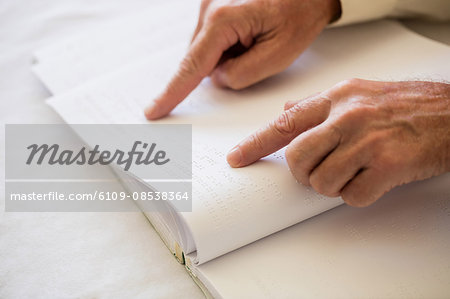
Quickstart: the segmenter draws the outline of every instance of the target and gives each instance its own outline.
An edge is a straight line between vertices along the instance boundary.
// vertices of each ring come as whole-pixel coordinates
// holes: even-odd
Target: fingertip
[[[227,157],[227,161],[230,166],[234,168],[240,167],[241,166],[242,158],[242,152],[239,146],[237,146],[231,150],[228,154]]]
[[[164,115],[157,104],[155,103],[157,102],[152,102],[144,111],[145,117],[149,120],[155,120],[162,117]]]

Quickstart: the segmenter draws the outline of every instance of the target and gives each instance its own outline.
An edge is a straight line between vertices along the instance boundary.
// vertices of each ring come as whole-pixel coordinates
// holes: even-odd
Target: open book
[[[167,118],[154,123],[188,123],[193,125],[193,212],[178,212],[167,202],[167,212],[147,212],[146,215],[158,231],[168,247],[209,292],[215,296],[223,295],[208,272],[208,264],[224,255],[251,243],[340,205],[342,201],[338,198],[326,198],[295,182],[288,170],[282,150],[246,168],[232,169],[226,164],[225,155],[235,144],[281,112],[284,102],[302,98],[325,89],[342,80],[353,77],[382,80],[415,79],[450,79],[450,71],[443,61],[450,61],[450,51],[447,47],[410,33],[396,22],[382,21],[358,26],[327,30],[314,43],[294,64],[281,74],[240,92],[214,88],[208,78]],[[143,114],[144,107],[159,93],[175,70],[184,52],[189,36],[183,36],[185,29],[178,37],[166,42],[164,36],[154,37],[162,39],[157,48],[137,54],[135,47],[123,51],[121,63],[116,63],[114,71],[107,62],[114,57],[91,56],[82,46],[87,40],[95,40],[95,33],[72,41],[77,47],[68,47],[66,43],[46,50],[51,53],[60,53],[57,59],[43,50],[38,56],[39,62],[35,71],[50,88],[61,93],[47,101],[68,123],[148,123]],[[132,181],[120,173],[130,190],[158,189],[138,179]],[[56,70],[62,63],[53,63],[58,60],[78,68],[73,71]],[[177,22],[180,28],[191,28],[190,17]],[[85,55],[64,55],[64,49],[68,49]],[[107,45],[123,42],[110,36]],[[139,46],[145,47],[155,41],[150,37]],[[95,77],[83,82],[90,73],[96,73]],[[131,62],[124,60],[129,55],[134,57]],[[69,59],[77,56],[79,60]]]

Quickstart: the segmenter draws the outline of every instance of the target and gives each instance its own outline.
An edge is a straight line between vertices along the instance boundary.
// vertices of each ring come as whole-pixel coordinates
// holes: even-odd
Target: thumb
[[[280,72],[286,68],[294,61],[296,57],[295,53],[288,55],[278,55],[287,51],[285,47],[276,40],[273,39],[255,43],[250,49],[239,56],[227,60],[216,68],[211,74],[211,78],[214,83],[219,86],[228,87],[235,90],[242,89]]]

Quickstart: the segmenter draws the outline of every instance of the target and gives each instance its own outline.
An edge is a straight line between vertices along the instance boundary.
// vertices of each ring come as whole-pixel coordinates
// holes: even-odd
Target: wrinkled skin
[[[227,160],[232,167],[243,167],[287,145],[286,158],[293,176],[300,182],[327,196],[341,196],[348,205],[361,207],[369,205],[395,186],[441,174],[450,170],[450,84],[434,82],[380,82],[352,79],[340,83],[330,89],[298,102],[286,104],[284,113],[277,119],[243,141],[228,154]],[[201,6],[199,20],[189,49],[178,70],[163,92],[145,111],[147,119],[157,119],[167,115],[208,75],[217,86],[239,90],[280,72],[289,66],[309,45],[329,22],[340,16],[340,1],[333,0],[203,0]]]
[[[236,167],[246,166],[271,153],[287,145],[286,158],[292,174],[301,183],[312,186],[319,193],[329,196],[341,196],[347,204],[359,207],[370,205],[393,187],[410,182],[424,179],[450,171],[450,84],[431,82],[383,82],[352,79],[340,83],[328,90],[296,103],[286,103],[284,113],[278,118],[243,141],[230,152],[227,158],[231,166]]]
[[[148,119],[157,119],[166,115],[177,105],[201,82],[204,77],[209,76],[216,85],[237,90],[251,85],[261,80],[280,72],[289,66],[310,44],[333,18],[340,14],[340,5],[339,0],[203,0],[201,7],[199,19],[190,47],[177,72],[161,95],[146,109],[145,114]]]

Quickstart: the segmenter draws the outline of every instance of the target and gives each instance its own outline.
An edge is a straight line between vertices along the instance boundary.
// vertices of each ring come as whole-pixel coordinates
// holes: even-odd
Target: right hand
[[[351,79],[342,82],[327,90],[299,101],[286,104],[284,113],[264,127],[242,141],[228,154],[227,159],[231,167],[244,167],[286,146],[286,160],[293,175],[299,183],[312,186],[317,192],[330,197],[341,196],[346,203],[352,206],[362,207],[370,205],[393,187],[414,181],[425,179],[450,171],[450,84],[437,82],[410,81],[398,82],[385,82]]]
[[[304,51],[329,22],[340,14],[340,0],[203,0],[198,23],[188,52],[182,61],[177,72],[160,96],[145,110],[145,114],[148,119],[157,119],[166,115],[188,96],[191,91],[201,82],[204,77],[209,76],[216,85],[237,90],[244,88],[284,70]]]

